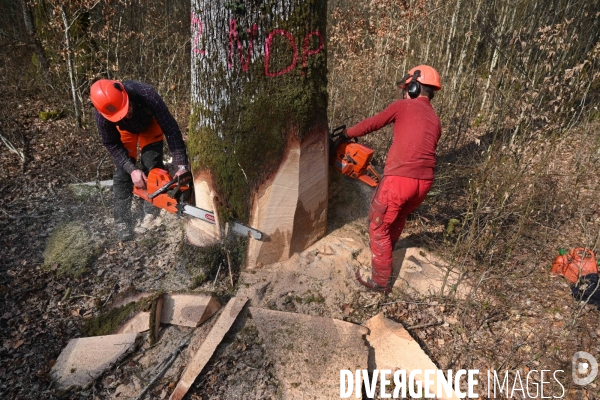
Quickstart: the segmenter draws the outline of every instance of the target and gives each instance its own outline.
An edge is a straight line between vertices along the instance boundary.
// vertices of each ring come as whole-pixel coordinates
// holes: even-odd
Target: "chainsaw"
[[[169,212],[180,216],[184,214],[197,218],[214,225],[216,222],[214,213],[188,204],[192,196],[193,190],[193,178],[191,172],[186,172],[173,178],[169,174],[166,170],[159,168],[154,168],[148,172],[145,190],[134,187],[133,194],[159,208],[164,209]],[[263,240],[263,234],[259,231],[236,222],[229,224],[233,232],[245,236],[251,235],[255,240]]]
[[[331,132],[329,140],[330,148],[330,164],[338,171],[344,175],[361,181],[372,187],[377,187],[381,180],[381,176],[371,164],[374,153],[372,149],[364,145],[358,143],[358,139],[354,137],[354,142],[350,139],[345,139],[340,135],[346,128],[346,124],[336,128]]]

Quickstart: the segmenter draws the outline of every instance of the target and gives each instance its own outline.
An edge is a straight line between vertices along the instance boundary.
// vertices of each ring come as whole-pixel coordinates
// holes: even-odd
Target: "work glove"
[[[139,189],[145,189],[146,187],[147,176],[141,170],[137,169],[131,172],[131,176],[134,186]]]
[[[176,177],[187,172],[187,166],[185,165],[179,165],[178,168],[177,172],[175,173],[175,177]]]
[[[344,141],[349,141],[352,139],[348,137],[347,133],[347,129],[345,129],[339,134],[340,138]]]

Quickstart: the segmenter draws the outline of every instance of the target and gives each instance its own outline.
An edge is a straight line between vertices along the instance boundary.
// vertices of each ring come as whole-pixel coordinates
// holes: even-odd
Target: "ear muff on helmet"
[[[416,79],[420,77],[421,73],[421,70],[417,70],[413,73],[411,81],[407,84],[407,85],[406,89],[409,96],[412,99],[419,97],[419,96],[421,92],[421,86],[419,82]]]

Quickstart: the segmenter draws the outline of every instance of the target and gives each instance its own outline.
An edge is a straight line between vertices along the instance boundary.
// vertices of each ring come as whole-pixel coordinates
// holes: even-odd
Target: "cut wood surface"
[[[147,331],[150,329],[150,312],[139,312],[136,314],[122,326],[117,330],[116,334],[133,333],[139,333]]]
[[[189,389],[210,359],[218,346],[233,324],[247,302],[246,298],[233,297],[224,308],[208,336],[188,364],[174,390],[170,397],[170,400],[181,400],[185,395]]]
[[[218,213],[215,212],[217,208],[216,202],[217,196],[213,189],[212,179],[210,178],[210,174],[204,173],[197,173],[194,179],[194,190],[195,206],[204,210],[214,212],[217,223],[213,225],[195,218],[186,218],[186,235],[187,239],[192,245],[201,246],[205,246],[215,242],[221,238],[219,226]]]
[[[90,383],[103,373],[105,370],[118,361],[121,356],[134,345],[137,337],[137,333],[123,334],[74,339],[70,340],[67,346],[63,349],[51,371],[51,376],[56,382],[58,388],[65,389],[72,387],[83,387]]]
[[[459,298],[465,298],[470,292],[472,288],[468,282],[460,279],[460,276],[457,270],[452,268],[450,264],[425,249],[416,247],[401,248],[393,253],[394,263],[394,276],[398,276],[393,286],[399,288],[405,291],[427,296],[430,295],[455,295]]]
[[[364,327],[336,319],[250,307],[250,312],[268,353],[276,367],[277,375],[281,382],[284,390],[283,399],[327,399],[340,398],[340,369],[356,370],[368,368],[368,350],[363,337],[369,332]]]
[[[326,132],[317,132],[300,143],[295,140],[288,146],[283,162],[274,177],[262,185],[256,193],[253,203],[250,224],[268,237],[265,241],[250,241],[247,256],[247,268],[272,264],[276,262],[286,260],[295,253],[304,250],[325,234],[326,226],[328,167],[327,169]]]
[[[113,303],[109,305],[109,309],[112,309],[124,306],[133,302],[136,302],[142,299],[152,296],[156,292],[140,292],[132,294],[122,297],[118,297]]]
[[[192,327],[196,327],[209,318],[222,307],[217,299],[213,296],[194,294],[165,294],[162,298],[162,313],[160,317],[160,323]]]
[[[367,340],[374,351],[375,365],[376,369],[380,370],[387,369],[393,372],[397,370],[405,370],[407,378],[413,370],[418,369],[422,371],[427,370],[437,370],[436,366],[419,345],[401,325],[384,317],[383,312],[366,321],[363,325],[368,328],[370,332],[367,336]],[[438,384],[436,375],[431,375],[431,379],[434,383],[430,385],[429,393],[434,393],[436,398],[457,400],[458,398],[453,390],[451,396],[446,396],[444,391],[438,393]],[[423,381],[423,375],[416,375],[415,380]]]

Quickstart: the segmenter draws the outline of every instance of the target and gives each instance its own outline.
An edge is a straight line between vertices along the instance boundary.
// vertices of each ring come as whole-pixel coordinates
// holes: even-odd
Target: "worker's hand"
[[[176,177],[184,173],[188,172],[187,170],[187,166],[181,165],[182,166],[178,166],[178,169],[176,173],[175,172],[175,177]]]
[[[344,129],[340,134],[340,138],[344,141],[349,141],[350,139],[347,134],[347,129]]]
[[[146,187],[147,176],[141,170],[137,169],[131,172],[131,176],[133,183],[135,187],[141,189],[145,189]]]

